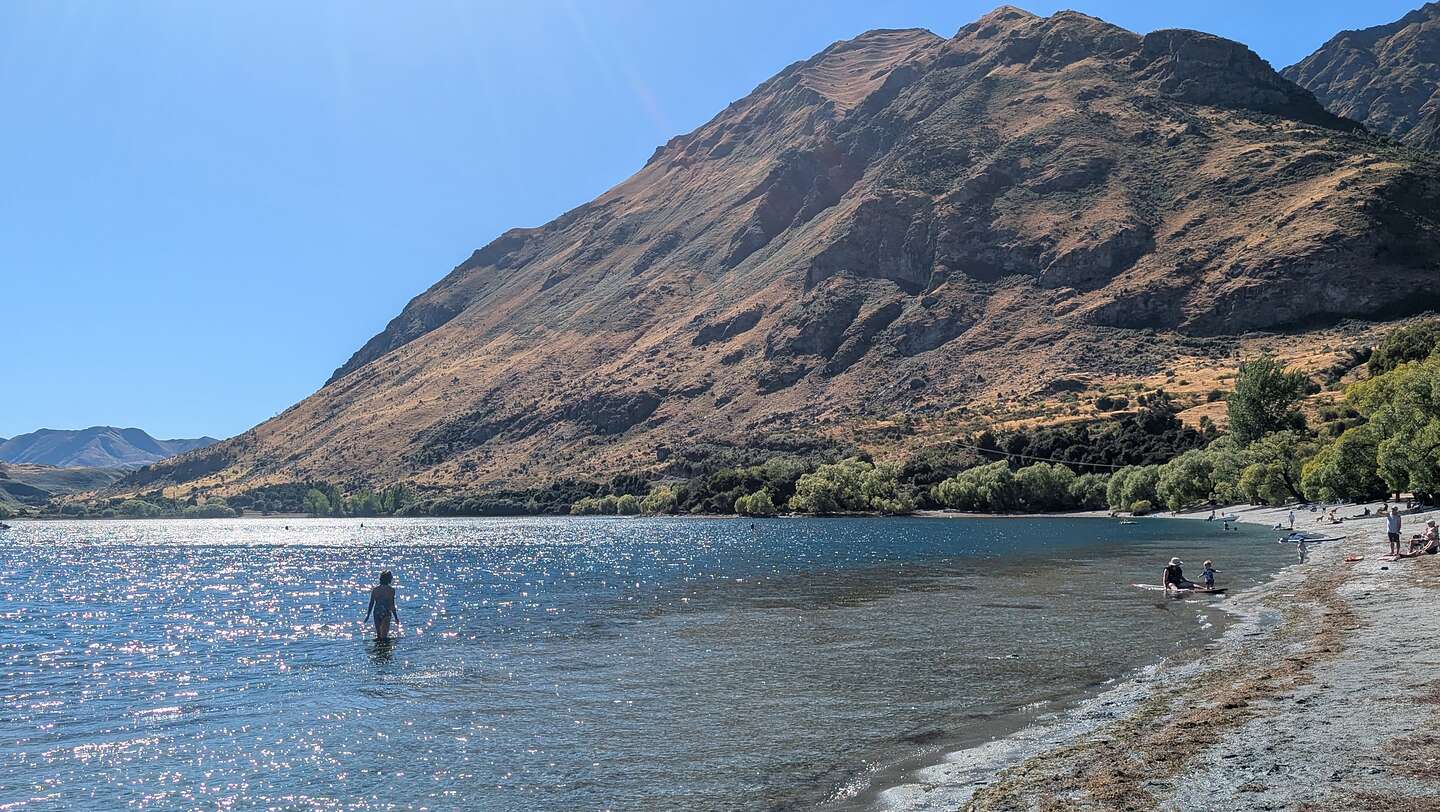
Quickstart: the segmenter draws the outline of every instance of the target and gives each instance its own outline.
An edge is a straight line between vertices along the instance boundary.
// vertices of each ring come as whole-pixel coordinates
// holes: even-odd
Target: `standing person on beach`
[[[1289,525],[1289,529],[1293,531],[1295,526],[1295,512],[1292,508],[1288,513]]]
[[[1401,555],[1401,531],[1402,523],[1398,505],[1396,506],[1391,506],[1387,519],[1387,530],[1390,549],[1390,554],[1397,556]]]
[[[398,625],[399,620],[396,602],[396,591],[392,585],[393,574],[388,569],[379,575],[379,584],[372,589],[364,621],[369,621],[373,613],[377,640],[388,641],[390,624],[392,617]]]

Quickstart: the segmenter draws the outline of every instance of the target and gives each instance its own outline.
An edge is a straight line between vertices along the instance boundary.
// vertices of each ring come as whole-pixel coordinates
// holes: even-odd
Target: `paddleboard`
[[[1228,588],[1222,588],[1207,589],[1201,588],[1168,590],[1178,595],[1195,594],[1222,594],[1226,592]],[[1151,584],[1131,583],[1132,587],[1138,588],[1150,591],[1167,591],[1163,587]]]

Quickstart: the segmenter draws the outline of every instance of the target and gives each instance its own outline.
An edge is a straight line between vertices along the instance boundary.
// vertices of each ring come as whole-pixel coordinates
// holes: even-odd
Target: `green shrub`
[[[612,503],[607,511],[607,506],[603,498],[591,496],[580,499],[573,503],[570,509],[571,515],[602,515],[613,514],[615,506],[614,496],[610,497]]]
[[[1097,510],[1107,507],[1106,492],[1109,476],[1104,474],[1088,473],[1078,475],[1071,485],[1071,502],[1076,508],[1084,510]]]
[[[676,506],[676,494],[671,488],[661,486],[651,490],[640,503],[641,511],[646,514],[664,514],[673,512]]]
[[[146,501],[135,499],[127,499],[119,505],[118,510],[123,516],[134,518],[144,518],[157,516],[162,511],[159,507]]]
[[[1124,511],[1137,501],[1158,502],[1159,498],[1156,490],[1159,476],[1159,465],[1147,465],[1145,466],[1130,466],[1119,470],[1112,475],[1107,485],[1107,503],[1111,510]]]
[[[640,499],[632,494],[626,493],[616,498],[616,513],[619,515],[638,515],[642,512]]]
[[[1395,369],[1405,363],[1422,360],[1432,355],[1440,344],[1440,321],[1427,321],[1398,328],[1388,333],[1369,358],[1368,367],[1372,376],[1382,375]]]
[[[1075,506],[1071,491],[1077,477],[1072,470],[1062,465],[1041,462],[1017,470],[1013,476],[1018,493],[1020,508],[1032,512],[1068,510]]]
[[[965,471],[938,484],[932,490],[932,496],[937,503],[948,508],[966,511],[1003,512],[1015,510],[1020,504],[1019,488],[1007,462],[1000,461]]]
[[[897,466],[889,464],[876,465],[858,458],[850,458],[837,463],[819,466],[814,472],[799,477],[795,484],[795,492],[788,502],[789,508],[796,512],[822,515],[850,511],[876,510],[889,513],[908,513],[914,510],[914,500],[908,489],[900,484]]]
[[[741,515],[763,517],[775,516],[778,512],[769,492],[765,489],[755,493],[737,498],[734,507],[735,512]]]
[[[1096,399],[1095,404],[1097,410],[1106,412],[1119,410],[1127,408],[1129,404],[1129,400],[1125,397],[1121,396],[1101,395]]]
[[[1156,484],[1156,496],[1170,511],[1178,511],[1185,507],[1210,499],[1214,488],[1213,480],[1215,463],[1212,454],[1205,450],[1192,450],[1160,466]]]
[[[312,488],[306,492],[303,502],[304,511],[314,517],[330,515],[332,506],[328,496],[318,489]]]
[[[1327,501],[1337,500],[1362,501],[1383,497],[1386,493],[1386,485],[1377,472],[1378,443],[1368,427],[1346,429],[1332,442],[1324,447],[1302,466],[1302,488],[1306,497],[1314,500]]]
[[[1136,516],[1143,516],[1153,511],[1154,508],[1152,502],[1148,500],[1137,500],[1130,505],[1130,512]]]

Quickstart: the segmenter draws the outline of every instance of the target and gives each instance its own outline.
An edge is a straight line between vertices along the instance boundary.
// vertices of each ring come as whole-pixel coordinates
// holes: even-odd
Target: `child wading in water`
[[[377,640],[389,640],[389,628],[392,617],[398,625],[399,620],[396,604],[396,591],[392,585],[393,574],[387,570],[380,574],[379,584],[372,589],[365,617],[367,622],[373,614]]]
[[[1204,584],[1204,588],[1212,591],[1215,587],[1215,575],[1219,570],[1214,569],[1211,561],[1207,560],[1203,563],[1202,580]]]

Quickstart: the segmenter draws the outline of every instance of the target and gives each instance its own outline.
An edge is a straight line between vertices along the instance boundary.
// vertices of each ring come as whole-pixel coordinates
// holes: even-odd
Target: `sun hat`
[[[1169,563],[1172,565],[1181,565],[1184,563],[1177,557],[1172,557]]]

